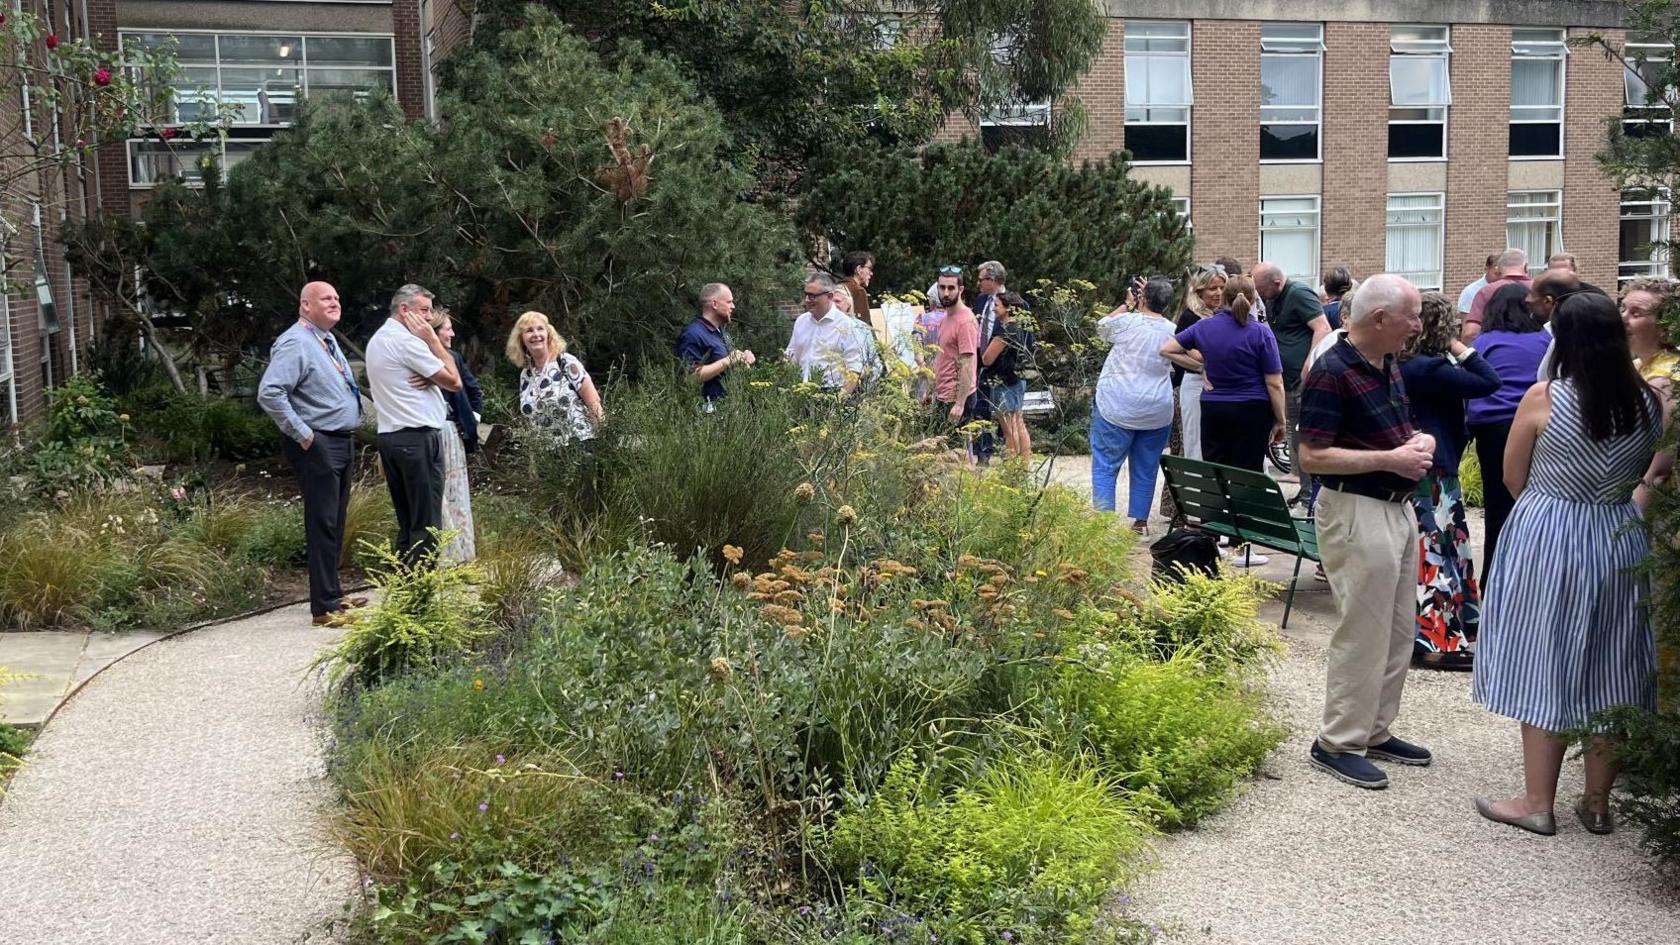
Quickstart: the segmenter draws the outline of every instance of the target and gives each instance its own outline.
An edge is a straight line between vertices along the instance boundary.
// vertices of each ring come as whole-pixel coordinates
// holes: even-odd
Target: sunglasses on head
[[[963,267],[959,265],[947,265],[939,268],[939,275],[944,276],[961,276],[963,273]]]

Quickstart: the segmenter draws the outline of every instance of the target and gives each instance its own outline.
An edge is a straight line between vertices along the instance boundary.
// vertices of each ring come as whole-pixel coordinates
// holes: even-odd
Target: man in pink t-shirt
[[[945,266],[940,271],[936,285],[940,306],[947,312],[938,333],[938,351],[934,362],[935,384],[934,396],[952,423],[961,423],[972,410],[971,399],[976,389],[977,354],[979,345],[979,327],[976,317],[963,300],[964,283],[961,266]]]

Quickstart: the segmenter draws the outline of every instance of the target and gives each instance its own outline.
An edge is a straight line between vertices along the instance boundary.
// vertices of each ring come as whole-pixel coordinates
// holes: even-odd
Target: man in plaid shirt
[[[1370,758],[1419,767],[1431,763],[1430,752],[1391,735],[1413,649],[1418,561],[1417,521],[1409,499],[1415,486],[1433,463],[1433,438],[1415,430],[1396,357],[1409,337],[1420,331],[1420,292],[1406,279],[1387,273],[1370,277],[1355,293],[1344,336],[1320,356],[1303,382],[1299,432],[1301,464],[1324,484],[1316,509],[1320,553],[1338,611],[1338,622],[1329,647],[1326,702],[1321,731],[1310,752],[1311,764],[1363,789],[1387,787],[1387,776]]]

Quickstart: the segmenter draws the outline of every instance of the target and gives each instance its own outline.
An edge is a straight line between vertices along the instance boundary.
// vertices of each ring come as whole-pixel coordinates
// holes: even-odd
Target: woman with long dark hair
[[[1485,523],[1481,572],[1484,593],[1493,580],[1499,539],[1515,500],[1504,484],[1503,472],[1507,438],[1521,398],[1537,380],[1537,373],[1551,340],[1541,321],[1530,312],[1524,300],[1529,288],[1521,283],[1503,286],[1491,297],[1485,309],[1481,333],[1475,338],[1475,348],[1500,377],[1500,388],[1485,396],[1470,399],[1465,414],[1470,434],[1474,438],[1483,484]]]
[[[1241,275],[1231,275],[1223,288],[1222,305],[1214,314],[1177,333],[1162,346],[1159,353],[1185,370],[1202,369],[1205,387],[1201,397],[1203,457],[1207,461],[1263,472],[1267,445],[1284,439],[1285,421],[1282,363],[1273,331],[1250,316],[1256,300],[1253,281]],[[1234,557],[1240,566],[1265,564],[1267,557],[1247,551]],[[1190,352],[1201,352],[1200,362]]]
[[[1453,301],[1437,291],[1422,295],[1419,333],[1409,339],[1398,357],[1415,425],[1435,439],[1434,464],[1417,484],[1412,499],[1420,536],[1416,635],[1413,660],[1419,666],[1441,669],[1470,669],[1472,656],[1468,644],[1477,638],[1482,597],[1475,576],[1467,522],[1458,477],[1460,459],[1469,439],[1465,421],[1465,399],[1494,393],[1502,382],[1485,358],[1459,341],[1460,325]]]
[[[1649,554],[1648,539],[1630,494],[1634,484],[1664,472],[1668,459],[1653,455],[1667,409],[1634,368],[1623,323],[1612,300],[1592,292],[1567,296],[1556,311],[1556,344],[1551,376],[1524,394],[1508,437],[1504,481],[1518,499],[1506,527],[1499,564],[1500,579],[1488,587],[1472,693],[1486,708],[1521,722],[1525,793],[1496,803],[1479,797],[1474,804],[1483,817],[1545,835],[1555,833],[1554,803],[1566,742],[1557,734],[1589,725],[1595,713],[1624,704],[1655,710],[1655,650],[1647,578],[1640,567]],[[1586,791],[1573,808],[1584,827],[1595,834],[1612,832],[1607,798],[1617,770],[1607,746],[1594,743],[1586,753]]]

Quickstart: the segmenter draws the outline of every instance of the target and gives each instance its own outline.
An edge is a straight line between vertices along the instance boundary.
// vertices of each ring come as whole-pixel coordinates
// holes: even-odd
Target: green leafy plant
[[[443,665],[466,657],[475,642],[492,633],[487,614],[472,586],[480,575],[472,566],[438,567],[436,546],[411,566],[404,563],[387,544],[373,552],[379,563],[368,572],[379,598],[376,604],[350,612],[347,629],[337,645],[317,659],[315,666],[330,665],[336,679],[351,679],[363,686],[414,670]]]
[[[857,876],[862,896],[929,919],[943,941],[996,941],[1012,929],[1067,925],[1085,929],[1106,892],[1137,864],[1146,849],[1147,823],[1100,774],[1076,763],[1047,756],[1016,758],[1002,762],[972,783],[944,792],[931,774],[907,758],[897,763],[881,788],[868,801],[841,812],[832,829],[834,869],[844,877]]]
[[[1193,651],[1181,652],[1165,662],[1137,661],[1092,649],[1082,660],[1066,666],[1054,691],[1066,732],[1097,755],[1103,770],[1145,799],[1159,823],[1170,826],[1190,825],[1218,808],[1284,737],[1285,729],[1272,720],[1263,696],[1229,675],[1204,673]]]
[[[1484,503],[1483,479],[1478,457],[1474,450],[1465,450],[1458,473],[1462,501],[1467,508],[1482,508]]]

